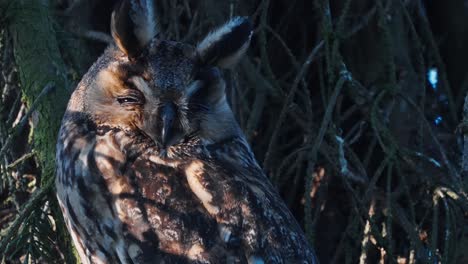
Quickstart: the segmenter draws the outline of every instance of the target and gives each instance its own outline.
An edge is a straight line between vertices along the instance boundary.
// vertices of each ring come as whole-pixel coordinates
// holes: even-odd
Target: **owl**
[[[58,200],[68,229],[83,263],[317,263],[315,256],[298,224],[258,164],[227,102],[222,70],[233,66],[245,53],[252,35],[252,26],[246,18],[236,17],[208,35],[195,46],[163,39],[156,29],[153,3],[149,0],[121,1],[112,14],[111,29],[114,43],[110,45],[84,76],[72,95],[62,122],[57,145],[57,170],[56,185]]]

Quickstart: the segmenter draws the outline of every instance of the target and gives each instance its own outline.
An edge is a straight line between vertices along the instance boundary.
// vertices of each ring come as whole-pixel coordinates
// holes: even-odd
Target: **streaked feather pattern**
[[[83,263],[251,263],[316,263],[315,256],[299,226],[257,163],[239,127],[227,102],[224,90],[225,84],[219,67],[233,66],[246,51],[252,32],[250,23],[244,18],[236,18],[202,41],[198,48],[155,37],[152,1],[148,0],[122,1],[113,17],[112,28],[115,45],[111,45],[90,69],[73,93],[63,120],[57,143],[57,196],[68,228]]]
[[[163,159],[157,154],[161,151],[150,141],[135,134],[104,127],[94,130],[83,130],[80,136],[73,121],[63,126],[58,147],[59,159],[71,156],[76,157],[75,166],[63,167],[58,169],[58,181],[63,182],[58,192],[60,201],[67,201],[64,210],[69,215],[68,222],[76,244],[83,246],[80,250],[90,263],[157,263],[164,260],[168,263],[226,263],[229,259],[235,263],[247,263],[248,259],[260,259],[267,263],[313,263],[314,256],[294,219],[257,164],[243,138],[235,137],[215,144],[205,145],[198,141],[188,141],[171,149],[171,156]],[[82,138],[91,143],[88,147],[65,140],[73,134],[77,143]],[[108,248],[116,248],[109,253]]]

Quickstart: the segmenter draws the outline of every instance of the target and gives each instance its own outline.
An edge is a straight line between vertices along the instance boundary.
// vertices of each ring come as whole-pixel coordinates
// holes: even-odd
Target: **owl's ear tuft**
[[[223,68],[229,68],[236,64],[244,54],[249,46],[253,32],[251,23],[246,17],[236,17],[231,20],[216,30],[207,35],[197,46],[197,53],[202,63],[208,65],[217,66]]]
[[[153,0],[121,0],[117,5],[112,14],[111,23],[111,31],[113,38],[119,49],[131,58],[136,57],[140,54],[145,46],[157,35],[156,20],[154,13],[154,9]]]

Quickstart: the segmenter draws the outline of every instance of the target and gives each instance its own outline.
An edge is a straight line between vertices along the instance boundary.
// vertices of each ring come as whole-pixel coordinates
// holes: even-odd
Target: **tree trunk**
[[[32,113],[33,127],[33,143],[41,169],[41,175],[40,186],[53,186],[55,167],[55,151],[56,139],[62,116],[66,107],[67,102],[73,88],[67,79],[67,69],[62,59],[49,11],[48,1],[24,0],[15,2],[9,5],[9,15],[12,19],[9,24],[9,29],[13,39],[15,60],[18,67],[22,92],[29,107],[37,105]],[[51,210],[57,220],[62,220],[56,222],[57,244],[65,254],[66,263],[75,263],[73,254],[66,254],[73,252],[70,239],[64,227],[62,218],[52,191],[50,193]]]

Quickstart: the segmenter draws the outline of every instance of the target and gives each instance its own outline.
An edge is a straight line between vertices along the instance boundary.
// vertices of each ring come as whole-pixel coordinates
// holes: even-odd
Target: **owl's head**
[[[158,145],[165,147],[177,144],[188,136],[195,136],[208,141],[215,142],[239,132],[237,124],[227,103],[225,93],[225,83],[222,77],[221,69],[228,68],[236,64],[245,52],[249,44],[252,33],[252,26],[247,19],[239,17],[233,19],[208,35],[195,47],[187,44],[165,40],[158,34],[151,0],[137,0],[131,1],[123,0],[112,14],[111,29],[114,43],[88,72],[75,92],[69,105],[69,110],[79,110],[86,113],[99,126],[105,126],[128,130],[138,130],[152,139]]]

